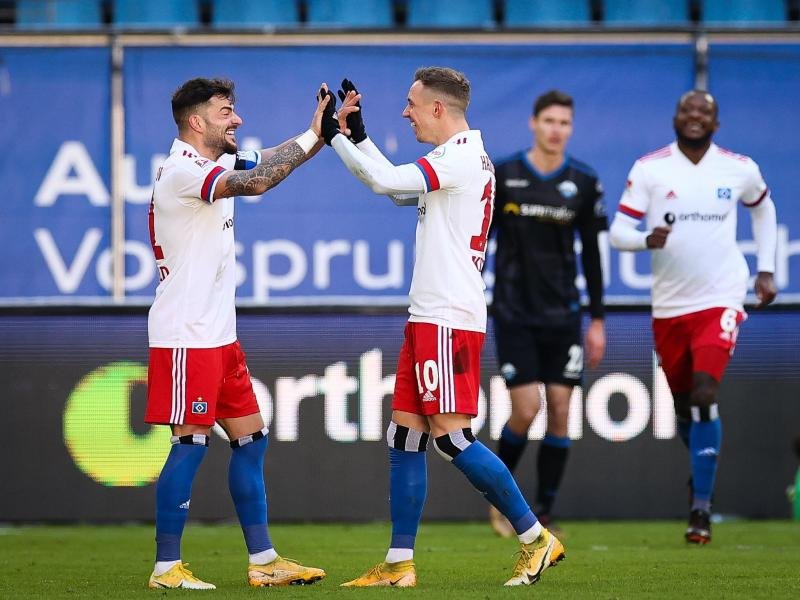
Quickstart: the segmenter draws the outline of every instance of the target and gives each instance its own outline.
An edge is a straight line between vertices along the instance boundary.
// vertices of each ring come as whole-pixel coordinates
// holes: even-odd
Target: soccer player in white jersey
[[[236,284],[234,225],[234,196],[259,195],[274,187],[321,148],[320,125],[324,102],[319,103],[308,131],[275,147],[257,152],[237,153],[236,130],[243,122],[234,109],[234,84],[228,80],[195,78],[184,83],[172,96],[172,111],[179,131],[169,155],[157,173],[149,215],[150,236],[160,277],[148,323],[150,350],[146,423],[171,425],[172,445],[156,487],[156,563],[148,584],[152,588],[214,589],[213,585],[192,575],[181,560],[180,541],[189,510],[192,481],[207,450],[210,428],[218,422],[230,438],[232,451],[227,482],[249,553],[248,581],[252,587],[309,583],[325,577],[324,571],[280,558],[272,545],[268,530],[263,464],[268,438],[251,383],[244,354],[237,339],[234,300]]]
[[[759,307],[769,304],[777,296],[774,281],[777,224],[774,205],[755,161],[717,146],[711,139],[719,126],[717,101],[706,91],[693,90],[680,97],[673,121],[676,141],[637,160],[632,168],[610,232],[611,243],[620,250],[651,250],[653,278],[652,307],[655,346],[673,396],[679,433],[690,454],[692,499],[686,541],[702,545],[711,541],[710,510],[721,439],[721,428],[717,397],[720,381],[735,347],[739,326],[746,317],[743,307],[749,279],[749,269],[736,241],[737,203],[749,209],[757,249],[757,271],[755,291]],[[646,218],[646,232],[636,228]]]
[[[491,451],[474,438],[470,424],[477,411],[480,380],[480,355],[486,328],[486,308],[481,270],[485,259],[486,241],[492,214],[495,185],[494,168],[483,146],[480,131],[470,129],[464,115],[470,98],[470,84],[463,74],[443,66],[417,69],[404,112],[419,141],[436,147],[415,162],[394,167],[366,136],[360,111],[353,110],[361,98],[348,80],[343,81],[343,104],[338,123],[333,116],[333,94],[323,117],[322,133],[350,171],[375,192],[392,196],[396,203],[417,205],[416,255],[410,292],[410,316],[399,357],[392,406],[392,418],[387,430],[390,464],[390,508],[393,534],[385,560],[344,586],[415,586],[416,574],[413,558],[415,539],[427,491],[426,445],[430,435],[439,454],[459,469],[475,487],[513,524],[521,545],[520,557],[506,586],[536,583],[544,570],[564,557],[564,546],[537,521],[506,466]],[[350,130],[350,140],[339,132]]]

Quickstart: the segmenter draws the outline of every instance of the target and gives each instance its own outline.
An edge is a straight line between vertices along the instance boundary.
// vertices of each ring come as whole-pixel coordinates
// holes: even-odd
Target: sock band
[[[470,428],[463,428],[438,437],[434,439],[434,445],[436,449],[442,457],[449,461],[454,459],[471,445],[476,440]]]
[[[386,434],[387,443],[390,448],[411,452],[425,452],[428,444],[429,434],[403,426],[391,421],[388,427]]]
[[[176,445],[176,444],[191,445],[209,446],[209,436],[204,434],[188,434],[181,436],[171,436],[171,444]]]
[[[714,403],[707,407],[702,407],[692,406],[691,410],[692,422],[700,422],[713,421],[719,419],[718,403]]]
[[[266,426],[260,430],[254,433],[237,439],[230,442],[231,448],[238,448],[250,443],[257,441],[265,437],[268,432],[268,428]]]

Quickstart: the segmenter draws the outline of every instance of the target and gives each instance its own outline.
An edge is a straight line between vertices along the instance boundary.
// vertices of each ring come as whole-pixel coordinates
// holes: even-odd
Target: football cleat
[[[293,560],[279,557],[271,562],[263,565],[249,564],[248,569],[248,581],[250,586],[263,587],[312,584],[326,576],[325,570],[317,568],[304,566]]]
[[[513,527],[505,516],[497,509],[493,506],[490,506],[489,511],[489,519],[491,527],[495,533],[504,538],[512,537],[516,533]]]
[[[532,585],[538,582],[544,570],[553,566],[565,558],[565,550],[563,544],[548,530],[543,528],[538,538],[529,544],[523,544],[519,552],[519,557],[514,568],[514,575],[506,582],[504,586]]]
[[[710,514],[702,510],[696,509],[691,511],[688,526],[685,533],[685,538],[688,543],[692,543],[702,545],[708,544],[711,540],[711,533]]]
[[[196,577],[186,568],[189,563],[178,563],[164,573],[160,575],[151,574],[148,584],[148,588],[161,589],[175,588],[196,589],[216,589],[215,585],[201,580]]]
[[[364,574],[356,579],[341,584],[342,587],[375,587],[379,586],[402,587],[414,587],[416,584],[416,572],[414,562],[410,560],[391,563],[383,562],[376,565]]]

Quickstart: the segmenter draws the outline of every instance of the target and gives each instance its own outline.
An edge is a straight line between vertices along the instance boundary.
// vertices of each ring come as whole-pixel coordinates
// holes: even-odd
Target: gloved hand
[[[365,130],[360,101],[355,104],[360,109],[347,115],[346,120],[347,127],[351,132],[349,139],[354,143],[358,143],[366,139],[367,135]],[[358,91],[350,80],[345,78],[341,84],[342,89],[338,91],[339,98],[344,102],[347,92],[354,91],[357,95]]]
[[[329,90],[321,88],[319,93],[321,98],[327,94],[330,100],[323,110],[321,125],[321,134],[326,144],[330,146],[334,137],[341,133],[338,121],[335,115],[336,101],[334,94]]]

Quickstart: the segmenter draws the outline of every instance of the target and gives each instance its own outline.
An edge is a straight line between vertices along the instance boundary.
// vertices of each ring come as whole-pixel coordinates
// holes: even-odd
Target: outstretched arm
[[[425,192],[425,180],[419,168],[413,164],[406,164],[397,166],[387,165],[372,158],[363,153],[343,135],[339,135],[333,138],[331,145],[350,172],[371,189],[375,193],[388,195],[409,194],[419,194]]]
[[[328,97],[321,97],[318,101],[309,129],[302,134],[284,142],[275,148],[263,150],[261,162],[251,169],[225,172],[214,190],[214,199],[235,196],[253,196],[262,194],[284,180],[294,169],[317,153],[322,145],[320,137],[322,116],[324,108],[328,102]]]
[[[363,112],[360,101],[362,97],[351,80],[345,78],[342,82],[342,88],[337,92],[342,103],[342,108],[355,107],[355,111],[348,113],[345,118],[341,109],[338,118],[340,131],[346,133],[351,142],[355,144],[357,148],[367,156],[388,167],[394,167],[391,163],[367,134],[363,118]],[[408,194],[389,194],[388,196],[397,206],[416,206],[418,203],[419,193],[410,193]]]
[[[346,119],[348,115],[359,110],[354,104],[342,107],[337,118],[335,114],[335,98],[323,83],[320,96],[326,95],[330,100],[323,108],[321,123],[321,133],[326,143],[331,145],[351,173],[376,193],[390,195],[405,194],[418,194],[426,191],[424,175],[415,164],[395,166],[390,163],[376,160],[368,156],[353,144],[342,132],[340,123]]]

